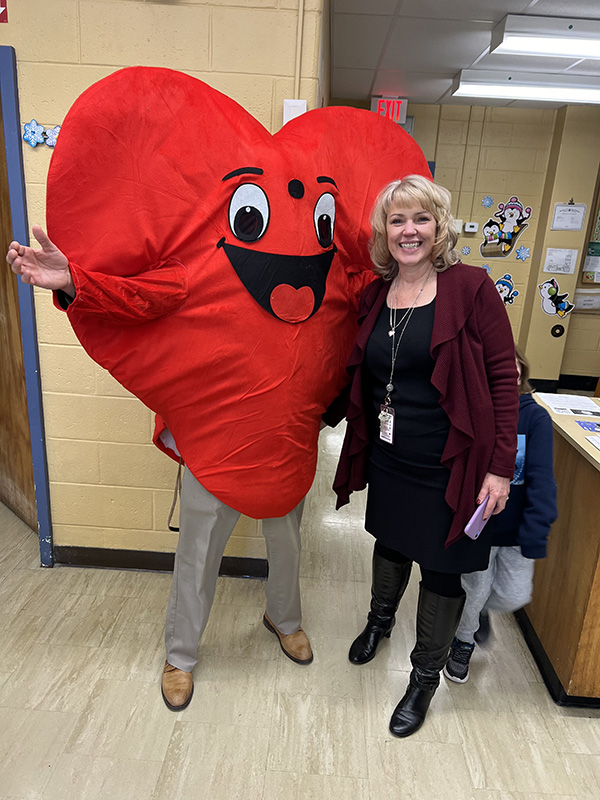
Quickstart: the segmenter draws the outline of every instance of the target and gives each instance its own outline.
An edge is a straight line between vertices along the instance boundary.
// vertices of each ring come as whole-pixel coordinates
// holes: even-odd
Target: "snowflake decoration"
[[[526,261],[526,259],[530,257],[530,248],[522,246],[516,250],[517,260]]]
[[[486,271],[489,275],[490,273],[491,268],[490,268],[489,264],[483,264],[481,265],[482,269],[486,270]]]
[[[50,147],[54,147],[56,144],[57,138],[62,126],[58,125],[53,128],[48,128],[45,130],[46,144]]]
[[[470,254],[471,250],[472,249],[468,246],[464,246],[461,251],[462,255],[466,255]]]
[[[33,119],[28,123],[24,124],[24,129],[23,140],[29,143],[31,147],[36,147],[38,143],[44,143],[43,126],[38,124],[37,120]]]
[[[490,207],[494,204],[494,200],[491,196],[487,195],[482,200],[482,206],[486,208]]]

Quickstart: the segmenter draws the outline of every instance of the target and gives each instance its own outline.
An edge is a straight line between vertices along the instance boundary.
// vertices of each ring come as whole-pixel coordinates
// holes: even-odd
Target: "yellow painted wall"
[[[571,313],[571,319],[561,367],[561,373],[571,375],[600,376],[600,314],[578,313]]]
[[[551,156],[544,192],[542,212],[545,222],[539,229],[525,305],[525,317],[527,324],[522,332],[520,341],[530,361],[532,378],[541,377],[548,380],[558,380],[560,373],[569,374],[569,361],[587,369],[578,374],[596,375],[600,374],[599,350],[595,342],[596,364],[590,356],[594,350],[582,347],[589,342],[594,345],[594,332],[577,326],[576,320],[584,315],[573,311],[563,317],[544,313],[538,288],[544,281],[554,278],[558,281],[561,295],[567,293],[572,303],[588,241],[588,228],[593,213],[597,179],[600,166],[600,151],[598,144],[600,133],[600,108],[596,106],[568,106],[558,110]],[[551,224],[556,203],[568,203],[570,199],[587,205],[587,214],[582,231],[569,231],[551,230]],[[577,250],[579,255],[575,275],[552,275],[543,271],[547,248],[561,248]],[[558,324],[565,332],[558,338],[552,335]],[[570,356],[565,360],[566,346],[569,342]]]
[[[560,372],[571,375],[600,376],[600,311],[581,311],[572,314]],[[599,173],[596,191],[597,195],[594,204],[591,208],[590,222],[587,227],[585,241],[593,240],[596,221],[600,212],[600,175]],[[583,282],[580,271],[580,278],[577,282],[577,287],[585,289],[599,288],[597,284]],[[600,131],[596,132],[596,142],[593,147],[593,158],[598,156],[597,142],[600,137]]]
[[[58,125],[77,96],[91,84],[121,67],[136,65],[169,67],[189,73],[234,98],[274,133],[283,122],[283,99],[293,97],[297,77],[300,97],[306,99],[311,109],[328,97],[328,42],[322,34],[324,0],[197,0],[14,0],[9,5],[9,22],[0,26],[0,44],[16,48],[21,116],[23,123],[34,118],[46,127]],[[55,545],[174,551],[178,535],[165,528],[177,466],[151,445],[152,413],[88,358],[75,339],[65,315],[54,309],[49,292],[35,291]],[[51,149],[43,145],[33,149],[23,144],[29,222],[45,224],[45,184]],[[227,555],[264,556],[264,545],[257,521],[242,518],[228,546]],[[297,45],[299,21],[302,42],[298,73]]]
[[[588,221],[594,210],[594,189],[598,173],[600,130],[599,110],[594,107],[570,107],[560,110],[425,105],[410,103],[407,114],[414,117],[414,136],[428,160],[436,162],[436,180],[452,192],[454,212],[459,220],[479,222],[479,233],[461,235],[457,248],[469,247],[471,252],[461,255],[465,262],[480,265],[487,263],[494,281],[508,273],[512,275],[519,295],[507,309],[515,337],[533,359],[533,376],[556,380],[559,374],[599,376],[600,372],[600,314],[572,312],[566,320],[564,338],[556,340],[549,336],[549,329],[558,321],[542,313],[537,283],[550,277],[543,274],[543,257],[547,247],[579,248],[580,256],[575,277],[557,276],[561,287],[572,296],[580,271],[587,228],[578,235],[549,231],[553,204],[560,199],[588,203]],[[506,259],[483,259],[479,250],[482,239],[481,228],[497,209],[497,203],[504,202],[516,194],[523,204],[533,209],[529,227],[519,238],[517,245],[527,247],[531,254],[525,261],[517,260],[515,249]],[[541,314],[539,329],[529,340],[529,322]],[[332,98],[332,104],[351,104],[366,108],[368,103]],[[488,195],[494,199],[494,205],[486,210],[481,201]],[[556,171],[565,165],[554,193]],[[570,123],[564,126],[560,114]]]
[[[459,251],[469,248],[461,257],[465,262],[479,266],[488,265],[491,276],[495,281],[509,273],[519,294],[507,309],[515,337],[518,339],[523,318],[523,306],[531,265],[531,257],[523,261],[517,259],[516,250],[522,246],[534,253],[536,232],[541,222],[540,211],[555,122],[555,111],[539,109],[493,108],[479,106],[438,106],[409,104],[408,114],[415,117],[414,135],[428,159],[436,162],[435,180],[452,191],[454,215],[459,219],[479,223],[478,233],[461,233],[457,246]],[[482,227],[498,209],[499,202],[506,204],[512,195],[518,196],[523,206],[533,208],[529,226],[520,236],[515,249],[505,258],[483,258],[479,249],[483,241]],[[494,202],[490,209],[483,206],[483,198],[490,196]]]

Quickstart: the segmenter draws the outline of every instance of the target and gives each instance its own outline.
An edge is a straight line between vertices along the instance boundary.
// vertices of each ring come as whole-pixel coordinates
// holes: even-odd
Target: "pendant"
[[[392,383],[390,383],[386,386],[386,390],[389,394],[390,393],[393,391],[394,387]]]
[[[394,329],[390,329],[388,332],[388,336],[391,337],[394,335]]]

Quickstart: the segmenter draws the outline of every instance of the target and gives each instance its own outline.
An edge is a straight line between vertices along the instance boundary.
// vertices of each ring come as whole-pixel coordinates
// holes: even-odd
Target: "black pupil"
[[[244,241],[253,241],[259,238],[263,225],[263,218],[261,213],[257,208],[250,206],[244,206],[238,210],[235,216],[234,223],[234,232],[237,237]]]
[[[332,243],[331,226],[331,219],[327,214],[323,214],[318,217],[317,224],[317,230],[319,242],[323,247],[327,247]]]

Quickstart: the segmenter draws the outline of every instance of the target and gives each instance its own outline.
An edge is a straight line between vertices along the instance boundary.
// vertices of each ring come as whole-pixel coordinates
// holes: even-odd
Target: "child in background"
[[[529,382],[529,363],[516,347],[516,360],[519,377],[520,403],[518,425],[518,447],[515,473],[512,480],[509,499],[503,512],[493,518],[492,547],[489,565],[486,570],[463,575],[462,580],[467,599],[444,671],[447,679],[464,684],[469,678],[469,663],[476,641],[482,645],[490,636],[489,611],[513,612],[531,601],[535,560],[546,556],[548,534],[557,516],[556,497],[556,484],[553,472],[553,431],[550,417],[546,410],[533,399]]]

